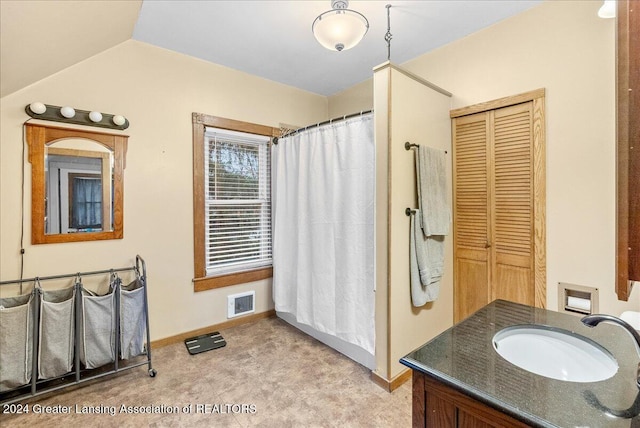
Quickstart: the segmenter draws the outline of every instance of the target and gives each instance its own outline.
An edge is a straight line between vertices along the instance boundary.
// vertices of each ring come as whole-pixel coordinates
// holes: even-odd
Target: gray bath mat
[[[192,355],[197,354],[211,350],[220,348],[226,346],[226,341],[222,337],[219,332],[213,332],[190,338],[189,338],[184,341],[188,351]]]

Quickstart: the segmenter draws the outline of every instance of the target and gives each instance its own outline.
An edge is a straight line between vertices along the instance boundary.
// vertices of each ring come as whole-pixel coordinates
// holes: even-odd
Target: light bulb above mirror
[[[74,108],[67,106],[60,108],[60,114],[64,117],[68,119],[74,117],[76,113]]]
[[[96,123],[101,121],[103,117],[101,113],[96,111],[91,111],[89,114],[89,118],[91,121]]]
[[[46,105],[40,102],[34,102],[29,105],[29,109],[34,113],[37,114],[43,114],[46,110]]]
[[[119,115],[115,115],[112,119],[113,123],[118,126],[122,126],[125,122],[126,120],[123,116]]]

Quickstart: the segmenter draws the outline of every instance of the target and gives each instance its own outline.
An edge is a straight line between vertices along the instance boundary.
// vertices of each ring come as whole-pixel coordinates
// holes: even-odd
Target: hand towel
[[[420,215],[420,211],[416,210],[416,214],[411,216],[410,225],[410,285],[412,302],[413,306],[418,307],[422,306],[428,302],[434,301],[439,297],[440,281],[443,275],[444,265],[444,236],[425,236],[419,222]]]
[[[418,207],[421,213],[421,225],[426,236],[439,235],[448,235],[450,227],[451,215],[447,199],[446,172],[445,164],[446,160],[444,151],[423,146],[417,147],[416,166],[417,187],[418,199]]]

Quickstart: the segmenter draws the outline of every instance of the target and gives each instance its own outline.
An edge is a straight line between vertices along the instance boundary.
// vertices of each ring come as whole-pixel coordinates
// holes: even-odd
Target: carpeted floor
[[[5,427],[87,427],[278,427],[411,427],[411,389],[409,381],[390,394],[370,381],[370,371],[275,317],[220,331],[227,342],[226,347],[193,356],[189,355],[183,342],[153,350],[153,367],[158,371],[155,378],[148,377],[146,366],[130,369],[116,376],[107,377],[93,384],[46,398],[32,400],[29,404],[29,413],[20,415],[4,413],[0,415],[0,426]],[[68,410],[70,414],[43,413]]]

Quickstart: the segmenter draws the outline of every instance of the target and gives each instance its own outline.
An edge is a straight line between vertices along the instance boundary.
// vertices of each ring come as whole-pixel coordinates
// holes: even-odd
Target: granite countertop
[[[531,307],[497,299],[465,320],[449,329],[400,360],[402,364],[426,374],[457,390],[532,426],[539,427],[598,427],[625,428],[640,427],[640,392],[635,382],[639,362],[633,339],[623,328],[603,322],[594,328],[589,328],[580,323],[580,317]],[[603,381],[583,383],[560,381],[530,373],[510,363],[497,354],[492,345],[492,337],[503,328],[522,324],[535,324],[561,328],[592,339],[610,351],[619,364],[619,371],[611,378]]]

